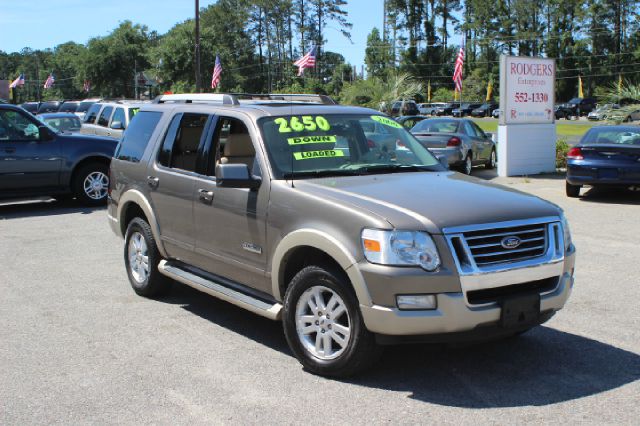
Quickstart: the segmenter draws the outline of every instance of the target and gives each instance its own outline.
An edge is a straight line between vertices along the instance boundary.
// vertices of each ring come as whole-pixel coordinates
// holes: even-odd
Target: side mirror
[[[254,189],[259,187],[261,183],[261,179],[251,175],[249,168],[246,164],[218,164],[215,169],[216,183],[216,187],[231,188],[247,188]]]
[[[124,128],[124,126],[122,122],[118,121],[113,121],[111,125],[111,129],[118,130],[123,130]]]
[[[442,155],[435,156],[439,162],[445,169],[449,170],[449,165],[447,156],[443,155]]]
[[[54,133],[53,133],[49,127],[45,126],[40,126],[38,127],[39,135],[39,140],[42,141],[49,141],[54,139],[55,137]]]

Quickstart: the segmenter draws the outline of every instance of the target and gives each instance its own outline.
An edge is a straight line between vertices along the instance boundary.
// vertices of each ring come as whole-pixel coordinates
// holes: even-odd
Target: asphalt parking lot
[[[130,288],[122,262],[123,242],[111,234],[104,209],[86,209],[56,202],[0,205],[0,413],[0,424],[87,423],[102,424],[287,423],[358,424],[383,423],[493,424],[554,422],[604,424],[636,424],[640,415],[640,227],[640,193],[606,193],[590,191],[582,199],[565,198],[561,177],[494,179],[499,183],[538,195],[562,206],[570,220],[578,252],[576,283],[567,307],[546,324],[519,338],[473,346],[420,345],[388,347],[380,364],[367,374],[347,380],[330,380],[305,373],[288,349],[280,325],[183,286],[177,286],[168,298],[150,301],[136,296]],[[476,174],[492,179],[485,171]]]

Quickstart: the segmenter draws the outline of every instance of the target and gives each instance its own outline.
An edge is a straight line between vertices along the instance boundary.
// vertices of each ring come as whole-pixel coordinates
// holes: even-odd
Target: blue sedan
[[[570,197],[579,197],[581,186],[586,185],[601,187],[623,187],[640,186],[640,126],[599,126],[592,128],[584,135],[579,144],[569,150],[567,157],[566,193]]]

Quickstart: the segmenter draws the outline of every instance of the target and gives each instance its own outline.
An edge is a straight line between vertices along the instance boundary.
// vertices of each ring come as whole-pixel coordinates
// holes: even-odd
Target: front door
[[[179,113],[173,117],[156,159],[152,161],[148,169],[147,184],[150,188],[150,195],[159,225],[161,237],[166,250],[170,257],[188,261],[193,254],[195,242],[195,230],[193,216],[193,200],[192,196],[196,178],[197,160],[203,134],[208,125],[210,116],[206,114]]]
[[[45,140],[41,137],[39,128],[42,124],[32,119],[25,113],[15,110],[0,110],[0,190],[6,193],[17,192],[45,192],[49,189],[58,188],[60,184],[60,172],[62,164],[61,147],[59,139]]]
[[[220,188],[216,186],[215,173],[215,166],[217,162],[236,164],[247,164],[254,175],[260,176],[262,172],[256,154],[254,141],[257,136],[249,121],[244,121],[241,117],[219,116],[215,128],[212,128],[207,146],[204,150],[205,160],[205,174],[197,179],[194,191],[194,214],[196,230],[196,252],[202,256],[199,267],[210,272],[230,279],[264,292],[270,292],[270,283],[265,276],[267,254],[266,239],[266,215],[269,193],[269,182],[265,180],[259,188],[254,190],[241,188]]]

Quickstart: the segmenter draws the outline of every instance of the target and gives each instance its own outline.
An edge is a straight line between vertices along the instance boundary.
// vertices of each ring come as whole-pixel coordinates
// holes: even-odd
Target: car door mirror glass
[[[122,122],[120,121],[115,121],[110,125],[111,129],[118,130],[123,130],[124,128],[124,126]]]

